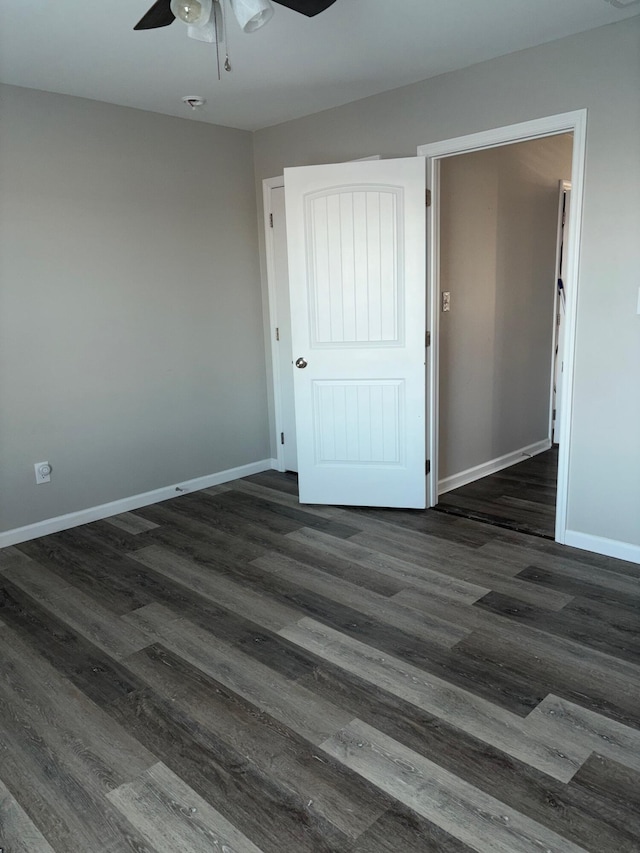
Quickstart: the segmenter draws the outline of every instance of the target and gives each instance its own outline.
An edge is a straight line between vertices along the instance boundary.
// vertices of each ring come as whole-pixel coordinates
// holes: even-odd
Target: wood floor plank
[[[597,685],[606,682],[611,692],[609,698],[623,703],[618,707],[629,709],[631,719],[639,718],[634,709],[636,692],[640,683],[640,666],[623,659],[559,635],[519,623],[515,625],[513,620],[482,608],[481,602],[463,610],[456,606],[437,603],[421,592],[401,591],[393,599],[427,613],[436,612],[450,620],[457,618],[472,631],[471,635],[460,642],[456,648],[471,652],[494,650],[493,660],[507,665],[518,660],[518,668],[531,673],[544,672],[551,676],[555,666],[560,674],[560,668],[567,672],[566,685],[579,682],[604,698],[607,691],[597,691]],[[551,685],[548,692],[558,691]],[[548,681],[552,685],[557,681]]]
[[[548,543],[547,549],[542,549],[538,546],[533,553],[529,542],[520,544],[494,540],[482,546],[479,550],[484,554],[506,559],[524,568],[535,565],[539,568],[548,570],[556,575],[579,582],[599,587],[603,592],[609,590],[627,594],[634,598],[639,595],[640,575],[637,565],[619,560],[612,563],[605,558],[602,566],[600,559],[594,562],[593,558],[600,555],[592,555],[586,552],[568,549],[559,555],[554,547],[555,543]]]
[[[453,542],[475,548],[495,540],[497,536],[511,541],[514,536],[519,543],[522,534],[515,534],[511,531],[500,531],[496,533],[497,528],[492,530],[486,525],[460,517],[450,516],[434,511],[427,512],[423,511],[374,508],[344,508],[339,509],[346,511],[349,517],[354,516],[361,517],[373,522],[380,521],[385,525],[390,524],[398,528],[422,534],[426,534],[443,542]]]
[[[320,746],[329,754],[337,758],[377,786],[479,853],[540,853],[541,849],[562,853],[584,853],[584,848],[578,846],[467,783],[425,758],[359,720],[354,720],[351,724]]]
[[[213,600],[217,595],[227,607],[233,607],[237,613],[244,612],[254,620],[261,619],[264,628],[278,629],[274,621],[283,611],[287,616],[287,621],[293,621],[304,612],[364,641],[374,640],[379,647],[393,649],[396,654],[416,662],[430,659],[438,644],[448,649],[464,636],[465,632],[453,624],[444,622],[436,616],[423,619],[425,631],[421,632],[424,642],[417,645],[415,636],[400,625],[396,626],[363,613],[358,607],[345,605],[326,596],[322,596],[284,578],[280,574],[263,571],[253,563],[248,565],[236,564],[235,571],[238,580],[233,585],[235,602],[226,598],[228,579],[210,565],[187,561],[189,572],[197,575],[197,584],[202,578],[209,591],[207,595]],[[262,596],[256,599],[260,608],[260,613],[254,613],[249,600],[243,608],[246,588],[251,590],[252,598],[262,592]],[[277,605],[281,610],[274,613],[269,610]],[[383,616],[383,608],[378,608],[378,615]],[[167,556],[167,565],[171,565],[172,559]]]
[[[489,588],[465,581],[460,581],[447,575],[426,568],[422,568],[394,557],[388,556],[349,541],[339,540],[318,531],[304,528],[288,535],[290,539],[304,544],[311,545],[328,554],[351,560],[365,566],[400,579],[409,585],[428,591],[431,595],[466,604],[471,603],[489,592]]]
[[[441,828],[419,816],[413,810],[398,804],[383,816],[361,837],[353,848],[353,853],[416,853],[425,853],[425,851],[437,851],[437,853],[472,853],[472,848],[445,832]]]
[[[101,605],[118,615],[151,603],[152,599],[149,595],[134,588],[121,577],[125,562],[120,554],[115,554],[98,541],[95,535],[83,528],[78,528],[50,537],[45,537],[20,544],[20,551],[27,555],[41,566],[56,574],[66,584],[71,584],[88,595],[97,597]],[[137,563],[132,565],[137,570]]]
[[[0,681],[0,718],[5,726],[15,723],[30,729],[76,773],[87,789],[94,789],[96,794],[104,792],[135,776],[155,762],[155,757],[113,722],[108,715],[51,665],[42,659],[10,630],[4,629],[0,634],[0,650],[2,661],[2,677]]]
[[[147,507],[140,511],[147,518],[154,519],[159,525],[159,529],[154,531],[153,538],[157,544],[168,546],[177,553],[190,558],[205,545],[212,559],[214,549],[216,565],[225,566],[232,572],[236,560],[248,561],[256,558],[264,552],[264,540],[269,541],[270,533],[263,529],[260,536],[254,536],[252,529],[238,520],[228,516],[214,523],[209,520],[177,512],[174,507],[176,502],[168,502]],[[276,533],[275,538],[279,540],[283,537]]]
[[[86,826],[82,816],[74,807],[85,803],[81,788],[70,785],[64,772],[59,772],[55,761],[49,760],[44,770],[43,763],[34,753],[38,748],[37,741],[32,752],[26,752],[0,724],[0,747],[2,758],[2,777],[6,784],[10,784],[13,795],[20,802],[29,803],[30,818],[39,826],[46,827],[47,838],[55,851],[102,850],[101,842],[90,826]]]
[[[549,692],[544,684],[531,678],[528,674],[514,672],[490,661],[481,660],[458,647],[443,650],[431,645],[423,654],[412,656],[420,659],[419,667],[425,671],[455,685],[523,718],[527,716],[530,712]],[[310,652],[306,652],[307,659],[311,656],[312,666],[308,664],[298,677],[304,680],[310,675],[314,675],[318,667],[317,658]],[[282,638],[288,649],[300,648]],[[407,663],[412,661],[407,655]],[[385,652],[377,646],[378,651]]]
[[[2,779],[18,801],[29,804],[30,817],[44,832],[55,851],[107,851],[111,853],[131,853],[132,849],[143,853],[147,848],[141,836],[121,818],[101,793],[96,794],[56,750],[50,748],[32,727],[22,722],[13,722],[4,712],[0,724],[0,754],[2,758]]]
[[[337,513],[335,507],[320,505],[300,505],[298,495],[261,485],[248,478],[234,482],[233,487],[235,491],[254,496],[274,504],[295,509],[303,508],[306,514],[314,515],[324,519],[332,519],[336,517],[343,517],[343,513]],[[359,524],[353,526],[359,529]]]
[[[542,735],[528,731],[522,719],[465,690],[456,687],[398,659],[385,655],[312,620],[305,618],[296,625],[281,629],[281,635],[336,665],[369,681],[483,741],[526,763],[562,781],[569,781],[590,752],[576,746],[572,751],[564,744],[561,750],[556,740],[547,732]]]
[[[291,521],[295,524],[297,528],[304,527],[315,529],[338,538],[347,538],[359,532],[359,527],[344,523],[343,519],[338,520],[335,515],[320,516],[317,512],[308,512],[306,506],[288,506],[282,503],[273,503],[259,496],[240,491],[233,490],[226,495],[222,505],[225,509],[252,520],[266,518],[265,513],[273,514]]]
[[[158,525],[132,512],[125,512],[120,514],[103,519],[105,522],[121,529],[133,535],[138,535],[158,527]]]
[[[255,707],[161,646],[155,646],[129,658],[130,668],[160,695],[168,698],[201,726],[235,750],[239,755],[245,756],[264,786],[269,778],[293,800],[298,802],[298,808],[332,825],[346,836],[355,839],[386,811],[390,803],[374,790],[370,789],[336,762],[318,760],[317,751],[302,738],[266,714],[256,714]]]
[[[26,561],[15,568],[5,568],[2,573],[20,588],[31,596],[53,614],[107,653],[117,659],[128,655],[144,647],[147,643],[146,638],[134,628],[123,624],[111,613],[86,594],[69,584],[60,583],[60,579],[45,568],[31,561]]]
[[[363,590],[357,586],[319,571],[309,564],[303,564],[282,555],[269,554],[252,561],[252,565],[273,573],[314,592],[346,605],[383,622],[388,622],[402,630],[429,641],[440,641],[449,646],[458,642],[469,633],[462,627],[437,618],[430,618],[368,590]]]
[[[267,853],[346,853],[352,842],[328,822],[323,820],[285,786],[280,786],[271,774],[265,775],[257,769],[250,756],[243,755],[199,723],[175,701],[165,699],[152,688],[145,688],[113,704],[109,709],[119,723],[141,742],[155,750],[159,759],[200,795],[209,802]]]
[[[212,806],[200,797],[174,773],[162,764],[158,762],[134,782],[124,784],[108,794],[108,798],[159,853],[187,850],[191,853],[207,853],[216,848],[233,853],[261,853],[260,849],[231,824]]]
[[[640,706],[637,699],[640,694],[640,674],[637,667],[571,642],[532,631],[522,634],[524,626],[520,626],[520,641],[512,631],[493,626],[490,630],[484,629],[474,631],[456,647],[476,658],[501,665],[511,671],[528,673],[534,680],[546,685],[549,692],[583,705],[588,705],[589,709],[606,715],[626,725],[640,727]]]
[[[639,847],[638,840],[640,836],[640,775],[624,765],[598,754],[594,753],[582,766],[570,784],[571,793],[578,792],[586,792],[590,800],[592,812],[603,825],[608,826],[614,831],[613,827],[623,827],[628,834],[627,843],[618,841],[612,849],[636,851]]]
[[[573,609],[558,614],[549,612],[497,592],[492,592],[476,603],[478,607],[505,616],[510,619],[542,630],[547,633],[575,641],[585,646],[596,649],[636,665],[640,665],[640,608],[634,620],[629,620],[628,625],[622,628],[607,623],[600,618],[594,618],[576,613]]]
[[[551,729],[557,729],[563,743],[570,744],[577,749],[581,748],[588,754],[595,752],[626,766],[640,774],[640,730],[622,724],[574,703],[549,694],[529,715],[526,721],[528,731],[547,732]]]
[[[637,613],[640,609],[640,586],[637,579],[622,575],[614,576],[610,585],[607,578],[601,571],[589,569],[582,578],[583,572],[567,571],[560,571],[556,568],[547,569],[534,564],[526,567],[519,572],[517,577],[531,584],[536,584],[541,587],[589,599],[593,599],[597,602],[619,607]]]
[[[124,666],[73,630],[5,578],[0,589],[0,613],[7,627],[19,635],[26,645],[55,667],[61,674],[67,677],[91,699],[101,706],[127,694],[138,687],[135,677]]]
[[[347,715],[328,703],[316,701],[311,693],[223,642],[212,643],[212,635],[190,624],[185,619],[177,619],[171,611],[159,605],[150,605],[123,618],[145,631],[154,639],[239,695],[313,743],[318,743],[344,725]]]
[[[284,605],[252,590],[245,588],[221,575],[212,575],[195,562],[157,546],[152,545],[130,554],[132,558],[156,571],[182,584],[207,599],[248,617],[257,624],[270,629],[276,630],[297,620],[300,615],[299,611]]]
[[[423,536],[406,537],[400,532],[384,530],[384,534],[368,532],[352,537],[350,541],[363,544],[382,553],[393,556],[425,568],[437,566],[439,571],[464,581],[476,583],[490,590],[511,596],[515,599],[549,610],[560,610],[573,600],[573,596],[535,584],[531,584],[519,577],[514,577],[521,569],[516,565],[505,563],[500,564],[496,558],[484,557],[473,553],[468,549],[449,545],[442,547],[425,541]]]
[[[603,780],[601,791],[599,774],[585,776],[585,785],[574,785],[594,756],[587,759],[568,785],[562,783],[451,725],[447,721],[433,716],[352,674],[347,677],[336,668],[324,664],[302,682],[319,695],[359,717],[365,722],[459,777],[573,842],[597,853],[608,850],[630,853],[637,853],[637,839],[640,833],[633,823],[629,826],[623,816],[629,813],[628,802],[638,798],[639,787],[615,771]]]
[[[132,778],[155,762],[155,756],[146,750],[50,665],[40,659],[7,628],[0,632],[0,657],[3,661],[0,685],[0,775],[31,808],[54,847],[63,839],[62,850],[105,849],[116,851],[129,850],[141,841],[104,801],[104,795],[113,788]]]
[[[2,549],[0,549],[0,573],[2,573],[4,569],[15,568],[27,562],[29,562],[30,558],[13,545]]]
[[[55,853],[55,851],[2,782],[0,780],[0,842],[3,846],[0,849],[9,853]]]
[[[204,564],[233,573],[238,562],[249,562],[269,551],[281,553],[304,562],[311,560],[316,567],[336,576],[360,583],[367,588],[385,595],[392,595],[404,588],[405,584],[401,581],[363,567],[356,563],[317,553],[317,549],[310,548],[264,529],[257,535],[250,529],[236,525],[230,533],[195,520],[181,518],[158,506],[145,509],[145,513],[156,519],[164,519],[164,524],[155,536],[156,541],[176,553]]]

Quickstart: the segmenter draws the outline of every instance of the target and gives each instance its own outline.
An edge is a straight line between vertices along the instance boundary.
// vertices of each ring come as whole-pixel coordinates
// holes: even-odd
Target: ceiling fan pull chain
[[[225,72],[231,72],[231,64],[229,58],[228,32],[227,27],[227,14],[230,10],[230,7],[224,5],[225,0],[220,0],[221,6],[221,10],[224,6],[222,18],[223,38],[226,50],[224,65]]]
[[[219,82],[221,80],[220,61],[219,39],[218,23],[218,16],[216,13],[216,9],[214,4],[213,9],[213,19],[215,34],[216,56],[217,72],[217,76]]]

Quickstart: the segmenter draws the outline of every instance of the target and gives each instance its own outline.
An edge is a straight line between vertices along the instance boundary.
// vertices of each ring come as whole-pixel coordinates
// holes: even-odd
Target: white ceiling
[[[640,14],[640,0],[617,0],[630,5],[618,9],[608,0],[340,0],[319,16],[309,19],[279,5],[270,23],[253,34],[243,35],[232,15],[228,15],[228,46],[233,70],[217,80],[215,46],[188,39],[185,26],[178,21],[163,29],[133,32],[133,28],[153,0],[25,0],[14,2],[0,2],[0,82],[57,92],[250,130],[272,125],[512,52]],[[193,94],[207,98],[207,105],[195,113],[181,103],[181,96]]]

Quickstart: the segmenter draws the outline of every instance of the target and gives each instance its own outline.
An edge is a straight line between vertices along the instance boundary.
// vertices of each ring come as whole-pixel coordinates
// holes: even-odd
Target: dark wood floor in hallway
[[[558,462],[558,445],[502,470],[440,495],[437,510],[444,512],[555,540],[555,522]]]
[[[0,551],[0,846],[7,853],[170,853],[392,853],[495,853],[639,853],[640,843],[640,567],[564,547],[547,540],[437,512],[299,506],[293,477],[269,472]]]

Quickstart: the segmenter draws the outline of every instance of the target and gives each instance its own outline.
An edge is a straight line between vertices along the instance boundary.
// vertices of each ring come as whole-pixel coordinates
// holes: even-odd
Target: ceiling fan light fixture
[[[222,43],[224,40],[224,25],[222,9],[219,0],[213,0],[210,14],[203,24],[189,25],[187,31],[188,37],[202,42],[211,43]]]
[[[200,27],[204,26],[209,22],[212,11],[212,0],[171,0],[170,4],[171,12],[180,20],[184,23],[192,27]]]
[[[270,0],[230,0],[231,6],[242,30],[246,33],[254,32],[268,22],[274,14],[274,10]]]

